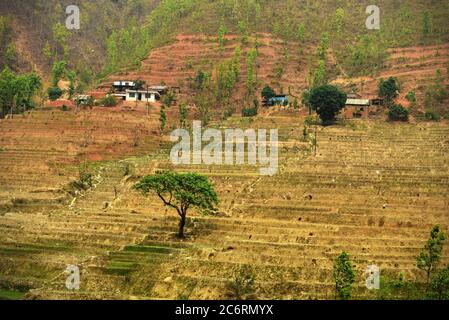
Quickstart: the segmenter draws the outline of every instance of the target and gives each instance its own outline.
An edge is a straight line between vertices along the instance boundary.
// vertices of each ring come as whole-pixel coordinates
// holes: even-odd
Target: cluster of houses
[[[159,101],[163,95],[167,94],[170,90],[174,92],[180,92],[180,87],[174,87],[170,88],[164,85],[155,85],[149,86],[142,82],[138,83],[134,81],[121,80],[119,81],[114,81],[108,93],[102,92],[95,92],[85,95],[78,95],[75,99],[78,103],[83,104],[90,100],[99,100],[109,94],[120,100],[131,102],[142,102],[153,103]],[[372,99],[367,99],[355,93],[349,93],[347,97],[346,105],[343,112],[343,116],[347,119],[360,118],[368,118],[371,112],[376,112],[378,107],[383,105],[383,100],[378,98]],[[263,106],[290,106],[295,97],[283,94],[274,95],[274,96],[267,100],[262,100]]]
[[[100,100],[108,95],[112,96],[119,100],[131,102],[146,102],[153,103],[159,101],[163,95],[167,94],[170,89],[178,93],[181,89],[177,87],[170,88],[163,85],[157,85],[149,86],[142,83],[138,83],[134,81],[122,80],[120,81],[114,81],[108,93],[104,91],[98,92],[93,92],[83,95],[78,95],[74,100],[79,104],[84,104],[91,100]]]
[[[378,107],[382,106],[384,102],[383,99],[376,98],[372,99],[368,99],[362,98],[362,96],[355,93],[351,93],[347,95],[347,99],[345,107],[343,112],[343,116],[347,119],[362,118],[368,118],[371,112],[376,112]],[[276,95],[267,100],[262,101],[264,106],[289,106],[294,98],[294,97],[283,94],[279,95]]]

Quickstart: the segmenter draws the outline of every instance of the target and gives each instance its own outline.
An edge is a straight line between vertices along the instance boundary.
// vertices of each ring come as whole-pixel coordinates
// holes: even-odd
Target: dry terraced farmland
[[[260,177],[258,168],[249,166],[197,166],[175,167],[169,162],[169,148],[153,141],[151,131],[156,125],[146,122],[149,131],[142,145],[149,150],[143,155],[88,162],[87,169],[94,176],[94,187],[74,196],[61,191],[71,180],[60,173],[66,170],[74,175],[75,168],[66,158],[71,156],[70,150],[54,148],[54,158],[61,157],[57,172],[47,167],[37,170],[43,164],[32,157],[45,157],[51,145],[35,144],[34,139],[13,153],[6,137],[11,124],[1,122],[2,136],[0,158],[3,170],[0,177],[3,205],[0,218],[0,295],[11,298],[50,299],[164,299],[205,299],[226,298],[224,287],[236,268],[245,264],[251,264],[256,271],[257,298],[292,299],[318,299],[333,298],[332,266],[334,258],[344,250],[350,253],[357,270],[357,283],[355,297],[361,299],[374,297],[364,286],[363,270],[370,264],[379,265],[383,275],[397,276],[402,271],[408,280],[423,279],[424,274],[416,268],[416,257],[423,246],[433,225],[440,224],[446,231],[449,224],[449,128],[446,123],[395,124],[378,121],[354,121],[318,129],[318,151],[316,157],[311,153],[309,144],[301,141],[304,119],[296,113],[281,111],[253,119],[229,118],[221,127],[279,128],[280,146],[280,172],[274,177]],[[187,228],[187,240],[181,241],[175,237],[178,222],[175,212],[163,207],[156,196],[146,198],[131,189],[139,177],[161,169],[197,172],[207,175],[213,183],[220,199],[220,213],[216,216],[203,216],[190,211]],[[71,263],[81,268],[81,290],[73,292],[65,290],[65,267]],[[34,195],[33,189],[52,186],[61,194],[44,202],[26,200]],[[43,113],[37,112],[24,128],[38,125]],[[22,200],[7,204],[11,195],[19,195]],[[113,124],[104,116],[97,114],[96,120]],[[443,252],[443,263],[449,262],[449,250]],[[58,110],[51,117],[63,117]],[[23,120],[19,119],[15,124],[19,127]]]

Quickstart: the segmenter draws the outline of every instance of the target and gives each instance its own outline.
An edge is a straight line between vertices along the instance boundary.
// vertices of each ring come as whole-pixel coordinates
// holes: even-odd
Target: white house
[[[135,82],[131,81],[114,81],[113,83],[113,87],[115,92],[124,92],[128,89],[134,89],[136,84]]]
[[[159,100],[160,100],[161,95],[157,91],[145,90],[126,90],[126,94],[123,98],[123,95],[120,95],[124,100],[129,101],[134,101],[151,102],[153,103]]]

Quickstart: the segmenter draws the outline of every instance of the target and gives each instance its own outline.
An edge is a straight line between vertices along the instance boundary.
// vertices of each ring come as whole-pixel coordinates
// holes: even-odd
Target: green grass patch
[[[23,298],[26,293],[24,292],[9,290],[0,290],[0,300],[19,300],[23,299]]]
[[[124,248],[125,253],[126,252],[136,252],[149,253],[168,254],[172,253],[175,249],[167,247],[155,246],[146,246],[134,245],[132,246],[128,246]]]

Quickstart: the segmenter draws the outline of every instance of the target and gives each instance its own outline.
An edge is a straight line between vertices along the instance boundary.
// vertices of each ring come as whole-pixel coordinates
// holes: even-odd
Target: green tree
[[[220,51],[223,51],[226,43],[226,35],[228,31],[227,30],[226,26],[223,21],[218,31],[218,42]]]
[[[138,79],[134,81],[134,89],[136,90],[140,90],[144,89],[145,84],[146,82],[144,80]]]
[[[166,106],[165,105],[161,105],[160,112],[160,116],[159,120],[160,122],[160,126],[161,136],[164,133],[166,125],[167,119],[166,113],[165,110]]]
[[[389,109],[388,116],[390,121],[401,121],[405,122],[408,121],[409,115],[409,111],[401,105],[400,104],[398,105],[394,104],[389,107]]]
[[[427,10],[423,12],[423,28],[422,35],[424,44],[425,43],[427,43],[432,33],[432,17],[431,13]]]
[[[317,87],[311,90],[310,97],[310,104],[315,112],[316,111],[319,116],[323,122],[324,125],[330,124],[334,122],[337,114],[345,107],[347,96],[346,94],[336,87],[331,85],[322,85],[324,86]]]
[[[59,82],[63,76],[66,72],[66,65],[67,65],[66,61],[62,60],[62,61],[55,62],[52,69],[52,76],[51,83],[53,87],[57,87]]]
[[[183,103],[179,105],[180,123],[180,127],[182,128],[186,128],[187,126],[188,113],[188,109],[187,104]]]
[[[350,257],[347,252],[342,252],[337,258],[334,262],[333,271],[333,278],[335,282],[336,297],[338,296],[340,299],[347,300],[351,298],[352,285],[355,281],[355,273],[351,262]]]
[[[76,90],[75,86],[76,78],[77,76],[75,71],[71,71],[67,72],[67,77],[69,81],[69,85],[68,92],[69,99],[72,99],[74,95]]]
[[[35,71],[29,74],[17,75],[7,67],[0,73],[0,117],[4,117],[8,112],[12,114],[16,112],[24,111],[34,106],[32,99],[42,86],[42,81]]]
[[[334,19],[334,24],[336,32],[338,37],[341,37],[345,23],[346,15],[344,9],[340,8],[339,7],[336,11]]]
[[[239,46],[237,46],[234,52],[234,55],[232,59],[232,64],[235,77],[236,81],[239,81],[241,72],[240,64],[241,62],[241,47]]]
[[[446,266],[446,267],[435,274],[432,278],[431,285],[439,300],[445,299],[449,299],[449,265]]]
[[[111,95],[107,95],[107,96],[102,99],[101,98],[100,104],[105,107],[113,107],[117,105],[117,101],[115,97]]]
[[[5,59],[6,65],[12,68],[13,68],[17,61],[17,51],[15,46],[14,43],[10,43],[6,48],[5,55]]]
[[[326,84],[327,83],[327,79],[326,64],[324,60],[319,60],[317,65],[313,73],[312,84],[315,87],[321,86]]]
[[[51,101],[54,101],[58,99],[62,96],[63,92],[62,91],[59,87],[49,87],[47,91],[48,97]]]
[[[304,44],[305,40],[305,27],[303,23],[302,23],[297,27],[296,38],[296,39],[299,43],[300,44]]]
[[[327,52],[329,48],[329,43],[330,39],[329,37],[329,33],[326,32],[322,34],[321,38],[320,43],[317,50],[318,58],[319,60],[326,61],[327,57]]]
[[[247,101],[250,101],[254,96],[255,91],[257,83],[256,70],[256,60],[258,55],[257,51],[258,50],[254,48],[249,51],[247,55],[247,75],[246,88],[247,90],[246,95]]]
[[[178,173],[167,171],[158,171],[155,175],[142,178],[133,188],[140,191],[147,195],[151,192],[155,192],[165,205],[176,210],[180,218],[178,236],[184,238],[184,229],[186,222],[187,213],[190,208],[200,209],[203,213],[208,211],[215,210],[215,207],[218,203],[218,197],[207,177],[201,175],[196,173]]]
[[[59,47],[62,51],[62,55],[63,59],[66,59],[69,53],[68,38],[70,34],[68,30],[64,25],[60,23],[56,23],[53,27],[53,36],[55,40],[56,44],[55,48]],[[58,56],[58,52],[56,52],[56,56]]]
[[[406,96],[407,101],[409,101],[411,107],[416,107],[417,104],[416,95],[414,91],[409,91]]]
[[[42,53],[47,60],[50,61],[50,58],[51,60],[53,53],[52,55],[51,47],[48,41],[47,41],[44,46],[42,52]]]
[[[266,85],[263,89],[261,94],[264,99],[264,100],[268,101],[268,100],[276,95],[275,91],[268,85]]]
[[[441,229],[439,225],[435,225],[430,232],[430,236],[426,244],[417,258],[417,267],[422,270],[426,272],[426,282],[428,288],[430,281],[432,273],[441,259],[441,256],[443,248],[443,243],[446,239],[446,235]]]
[[[394,102],[395,98],[397,98],[399,94],[399,85],[397,80],[395,77],[391,77],[387,80],[381,79],[379,83],[379,97],[384,98],[387,105],[387,106],[391,106]]]
[[[162,103],[168,107],[169,108],[171,107],[176,100],[176,95],[174,91],[170,90],[162,97]]]
[[[305,89],[302,94],[301,99],[301,103],[309,109],[309,115],[313,114],[312,113],[312,106],[310,102],[310,97],[311,91],[307,89]]]

